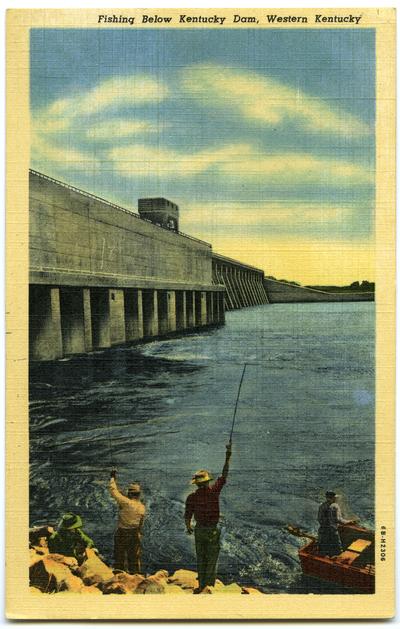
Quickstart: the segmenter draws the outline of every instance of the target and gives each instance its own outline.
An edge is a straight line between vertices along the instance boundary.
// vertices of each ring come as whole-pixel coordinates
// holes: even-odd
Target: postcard
[[[7,22],[7,611],[9,619],[227,619],[389,618],[394,615],[394,407],[395,11],[391,9],[136,9],[10,9]]]

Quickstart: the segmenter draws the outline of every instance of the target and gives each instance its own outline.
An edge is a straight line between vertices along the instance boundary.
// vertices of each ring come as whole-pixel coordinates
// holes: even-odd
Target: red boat
[[[339,530],[344,550],[341,554],[334,557],[323,556],[319,553],[317,539],[295,527],[289,526],[286,530],[299,537],[306,537],[312,540],[298,550],[303,574],[341,585],[361,593],[374,593],[375,589],[375,532],[356,525],[341,525]]]

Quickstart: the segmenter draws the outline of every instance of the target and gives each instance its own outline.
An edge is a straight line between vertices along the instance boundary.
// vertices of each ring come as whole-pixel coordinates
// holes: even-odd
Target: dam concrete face
[[[144,219],[124,208],[31,170],[30,176],[30,357],[34,360],[52,360],[62,357],[188,331],[207,326],[224,325],[226,310],[267,303],[262,271],[212,252],[210,244],[178,232],[177,220],[167,228]]]

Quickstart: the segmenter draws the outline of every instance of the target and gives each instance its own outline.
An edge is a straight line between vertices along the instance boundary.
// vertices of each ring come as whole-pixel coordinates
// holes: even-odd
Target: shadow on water
[[[128,384],[131,376],[135,376],[135,383],[139,377],[140,386],[146,386],[146,380],[148,380],[147,386],[157,386],[151,379],[155,374],[159,378],[168,373],[182,375],[195,372],[201,369],[201,365],[195,365],[182,362],[175,362],[153,356],[148,357],[140,353],[139,349],[125,348],[111,348],[104,351],[47,362],[31,362],[29,374],[30,384],[30,401],[34,402],[43,392],[48,397],[58,395],[64,391],[70,394],[81,391],[83,386],[89,386],[94,383],[107,383],[116,379],[121,383]]]

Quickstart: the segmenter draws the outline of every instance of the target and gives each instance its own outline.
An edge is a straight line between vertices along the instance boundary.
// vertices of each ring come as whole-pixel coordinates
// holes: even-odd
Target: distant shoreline
[[[312,288],[307,286],[303,286],[280,280],[276,280],[271,278],[264,278],[264,285],[267,292],[270,304],[277,303],[298,303],[321,302],[348,302],[371,301],[375,301],[375,294],[373,290],[369,291],[352,291],[350,287],[326,287]]]

